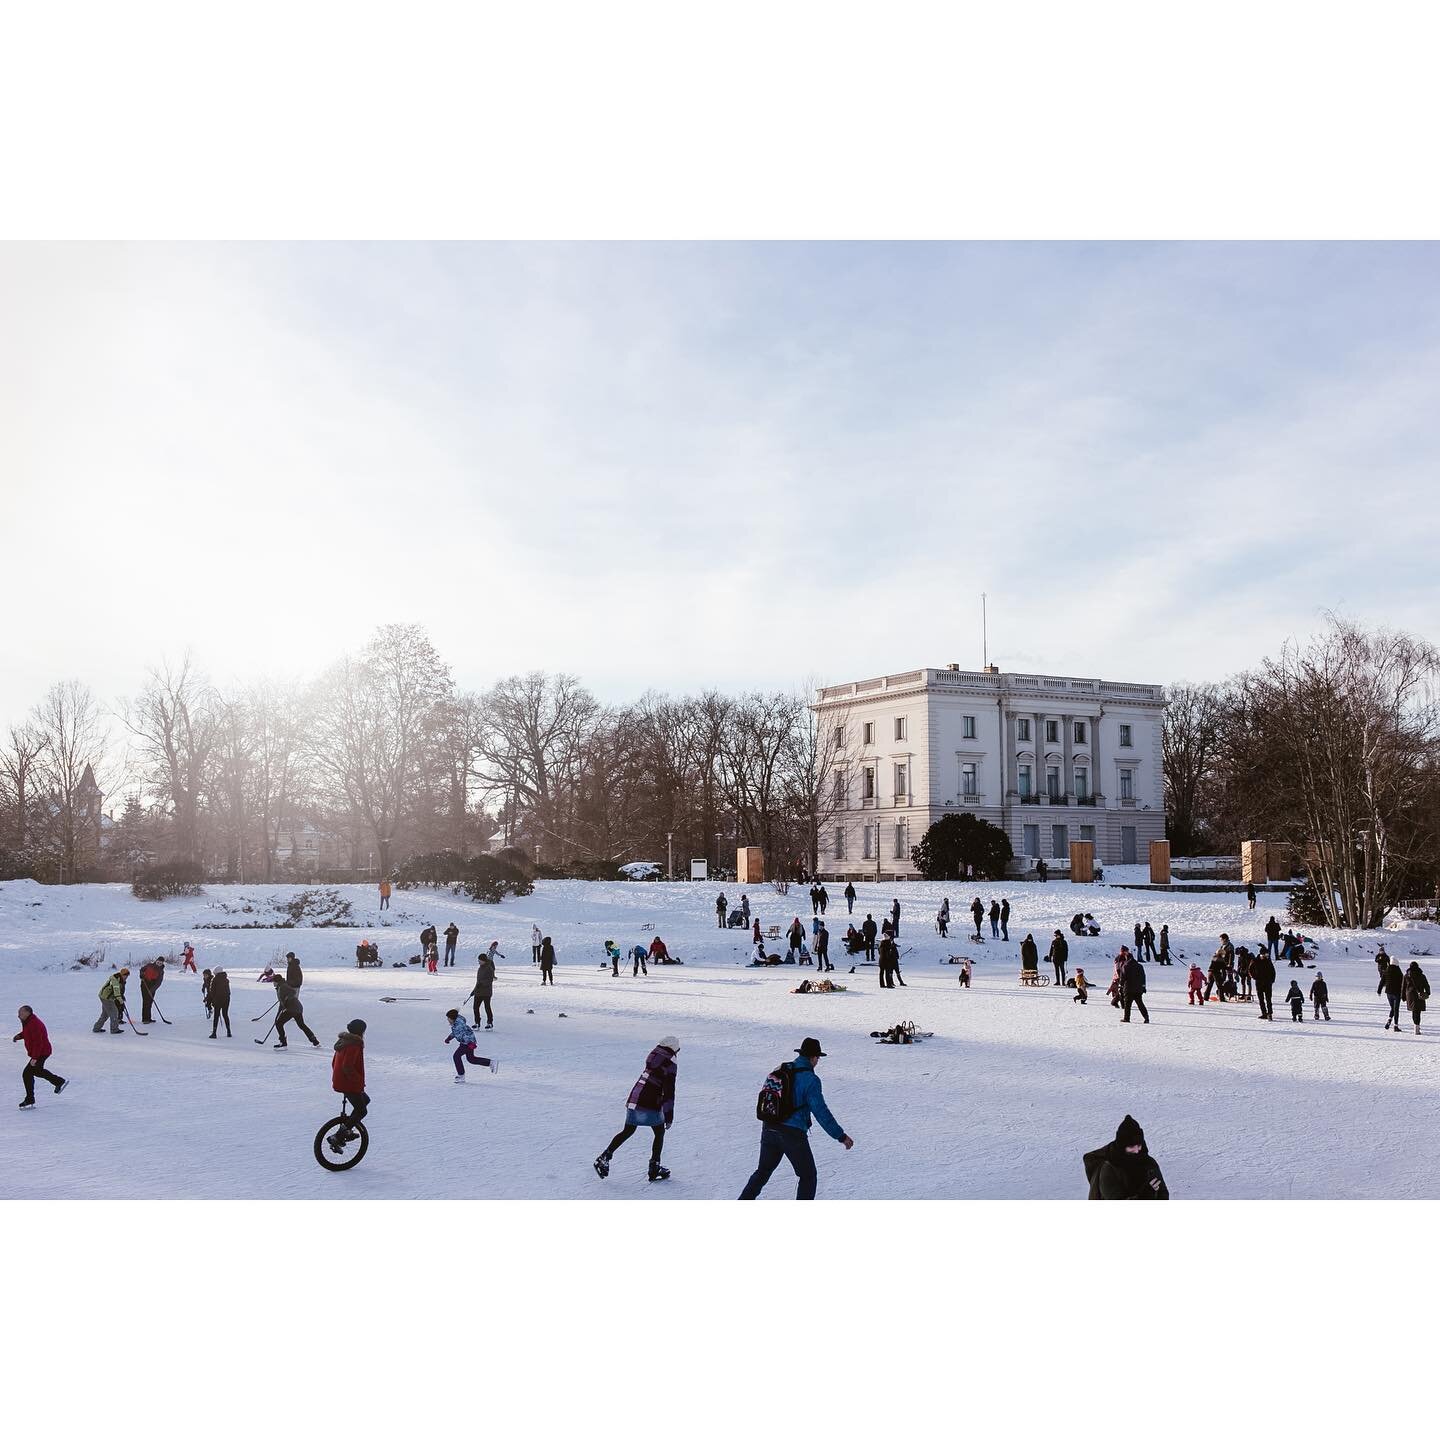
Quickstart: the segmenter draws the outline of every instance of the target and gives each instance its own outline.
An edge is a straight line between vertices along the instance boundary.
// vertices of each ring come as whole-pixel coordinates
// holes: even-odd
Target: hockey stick
[[[279,1003],[278,1000],[265,1010],[261,1016],[253,1017],[251,1023],[257,1023],[265,1018]]]
[[[162,1023],[166,1024],[167,1026],[173,1023],[167,1020],[160,1010],[157,1001],[152,994],[151,1001],[152,1008],[159,1017]]]
[[[127,1023],[136,1034],[143,1036],[148,1035],[149,1032],[138,1029],[130,1015],[127,1007],[122,1013]]]
[[[263,1045],[268,1041],[270,1036],[275,1030],[278,1023],[278,1016],[277,1020],[272,1023],[271,1027],[267,1031],[264,1037],[254,1040],[254,1043]]]

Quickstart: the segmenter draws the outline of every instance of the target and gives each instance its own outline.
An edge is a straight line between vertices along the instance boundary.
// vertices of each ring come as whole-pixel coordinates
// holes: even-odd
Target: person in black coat
[[[970,908],[974,921],[976,939],[982,938],[982,922],[985,914],[983,903],[977,895]]]
[[[286,959],[286,982],[293,990],[297,991],[303,986],[303,971],[300,963],[293,952],[287,952]]]
[[[1137,919],[1133,928],[1133,953],[1139,958],[1143,959],[1144,953],[1143,926]]]
[[[1145,971],[1137,956],[1132,954],[1127,961],[1121,975],[1121,994],[1123,1005],[1122,1023],[1129,1023],[1132,1004],[1138,1009],[1145,1024],[1150,1023],[1143,997],[1146,986]]]
[[[1066,982],[1066,967],[1068,959],[1068,943],[1061,930],[1056,929],[1047,956],[1054,969],[1056,986],[1063,986]]]
[[[1162,965],[1170,965],[1174,963],[1170,957],[1168,924],[1162,924],[1158,939],[1158,963]]]
[[[288,1048],[284,1028],[287,1021],[293,1021],[314,1047],[318,1047],[320,1042],[304,1021],[303,1008],[296,990],[286,981],[275,975],[273,979],[277,997],[277,1016],[274,1027],[278,1036],[275,1048]]]
[[[998,901],[992,900],[989,909],[989,917],[992,934],[992,938],[999,938],[1000,907]]]
[[[454,967],[456,948],[460,932],[458,926],[452,921],[444,932],[446,941],[443,965]]]
[[[887,935],[879,944],[879,982],[881,988],[894,988],[895,976],[898,971],[898,956],[895,942]]]
[[[1275,966],[1267,952],[1251,957],[1250,966],[1250,975],[1259,1005],[1261,1018],[1273,1022],[1273,1004],[1272,989],[1276,975]]]
[[[814,937],[815,945],[815,957],[819,971],[833,971],[834,967],[828,956],[829,934],[828,929],[822,921]]]
[[[1393,1026],[1397,1034],[1400,1026],[1399,1013],[1404,991],[1404,974],[1397,963],[1387,958],[1387,965],[1377,985],[1377,993],[1384,993],[1389,1006],[1389,1015],[1384,1028],[1389,1031]]]
[[[1008,922],[1010,917],[1011,909],[1008,898],[1002,898],[1000,910],[1001,939],[1008,942]]]
[[[1115,1141],[1083,1156],[1083,1162],[1091,1200],[1168,1200],[1170,1196],[1158,1164],[1149,1153],[1142,1128],[1128,1113],[1117,1128]]]
[[[891,935],[898,940],[900,919],[900,905],[898,898],[893,900],[890,913],[891,921]]]
[[[212,1017],[212,1030],[210,1038],[217,1038],[218,1027],[222,1020],[226,1024],[227,1038],[232,1037],[228,1011],[230,1000],[230,984],[228,975],[224,969],[217,969],[213,974],[209,985],[208,1000]]]
[[[1330,1018],[1328,1008],[1328,986],[1323,976],[1323,972],[1317,971],[1316,977],[1312,984],[1310,991],[1310,997],[1313,1003],[1314,1017],[1317,1022],[1322,1016],[1328,1022]]]
[[[1273,914],[1264,927],[1267,946],[1272,958],[1278,960],[1280,952],[1279,942],[1282,928]]]
[[[872,915],[868,914],[861,927],[861,932],[864,943],[866,958],[873,961],[876,957],[875,945],[877,932],[877,927]]]
[[[1038,948],[1031,934],[1027,933],[1020,946],[1022,971],[1038,972]]]
[[[1412,1017],[1415,1033],[1420,1034],[1420,1017],[1430,993],[1429,981],[1417,961],[1412,960],[1405,973],[1403,992],[1403,997]]]
[[[1141,933],[1141,939],[1144,947],[1144,951],[1136,951],[1140,954],[1148,954],[1148,958],[1152,961],[1157,961],[1155,932],[1151,923],[1147,920]],[[1168,963],[1162,961],[1158,963]]]

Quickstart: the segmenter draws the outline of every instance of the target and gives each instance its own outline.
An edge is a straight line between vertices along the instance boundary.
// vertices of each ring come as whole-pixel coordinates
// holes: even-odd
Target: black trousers
[[[473,998],[473,1023],[477,1025],[481,1023],[480,1011],[483,1004],[487,1024],[493,1025],[493,1013],[490,995],[482,996],[477,994]]]
[[[1148,1012],[1145,1005],[1142,994],[1125,991],[1123,997],[1123,1018],[1129,1021],[1132,1004],[1139,1009],[1140,1014],[1145,1022],[1148,1023]]]
[[[807,1131],[783,1124],[762,1126],[759,1162],[738,1198],[742,1200],[756,1200],[782,1159],[788,1159],[797,1177],[797,1200],[814,1200],[819,1181]]]
[[[212,1039],[216,1036],[220,1024],[223,1019],[228,1037],[232,1036],[228,1011],[228,1002],[223,1006],[212,1006]]]
[[[866,939],[864,946],[866,958],[873,962],[876,958],[876,953],[875,942],[870,939]]]
[[[653,1133],[652,1146],[650,1160],[652,1164],[658,1164],[662,1153],[665,1133],[663,1125],[655,1125],[650,1127]],[[634,1134],[637,1126],[627,1124],[607,1145],[604,1153],[609,1157]]]
[[[542,963],[541,967],[542,981],[542,986],[548,983],[553,987],[553,964],[546,964]]]
[[[313,1045],[318,1045],[318,1039],[305,1023],[303,1018],[303,1014],[298,1012],[287,1012],[277,1017],[276,1026],[278,1041],[281,1045],[287,1044],[284,1027],[287,1022],[293,1022]]]
[[[1273,1019],[1272,987],[1268,984],[1262,984],[1256,980],[1255,988],[1262,1018]]]
[[[26,1100],[34,1101],[34,1082],[36,1078],[44,1079],[57,1088],[63,1079],[44,1068],[44,1062],[51,1056],[45,1056],[40,1059],[29,1061],[22,1072]]]
[[[154,988],[142,981],[141,989],[142,1001],[142,1023],[153,1023],[152,1006],[156,992]]]
[[[893,971],[887,968],[882,968],[879,973],[879,980],[881,988],[894,988],[894,984]]]
[[[1055,974],[1055,984],[1058,986],[1063,986],[1065,982],[1065,976],[1066,962],[1059,960],[1052,960],[1052,964]]]
[[[362,1121],[368,1112],[370,1098],[366,1092],[343,1092],[345,1100],[349,1102],[351,1109],[349,1119],[356,1122]]]

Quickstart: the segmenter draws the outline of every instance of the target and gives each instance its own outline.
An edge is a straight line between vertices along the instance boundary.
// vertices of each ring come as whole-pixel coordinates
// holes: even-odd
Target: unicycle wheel
[[[316,1161],[329,1171],[346,1171],[359,1163],[367,1151],[369,1142],[368,1132],[363,1123],[344,1117],[337,1116],[326,1122],[316,1134],[313,1148]]]

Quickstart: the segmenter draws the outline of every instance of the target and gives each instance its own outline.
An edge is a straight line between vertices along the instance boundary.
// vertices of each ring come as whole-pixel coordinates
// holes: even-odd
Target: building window
[[[1087,735],[1087,726],[1085,722],[1081,721],[1076,721],[1073,725],[1073,741],[1077,744],[1082,744],[1086,743]]]
[[[1088,842],[1093,844],[1095,839],[1095,827],[1092,825],[1080,825],[1080,837],[1083,842]]]
[[[834,833],[834,858],[838,861],[843,861],[845,857],[845,831],[843,827],[836,827]]]
[[[1123,723],[1119,725],[1119,743],[1121,747],[1132,747],[1133,742],[1132,737],[1132,725]]]
[[[1126,769],[1120,771],[1119,779],[1120,783],[1120,799],[1125,800],[1133,800],[1134,796],[1133,787],[1133,771]]]
[[[1018,774],[1019,794],[1024,798],[1030,797],[1032,793],[1032,767],[1027,764],[1023,764],[1018,767]]]
[[[1084,767],[1076,767],[1074,772],[1075,780],[1075,793],[1077,798],[1082,799],[1088,798],[1088,770]]]
[[[874,858],[872,850],[872,827],[868,823],[862,827],[862,858],[868,860]]]
[[[1039,828],[1038,824],[1028,824],[1023,827],[1023,850],[1026,858],[1040,859]]]
[[[1049,799],[1054,800],[1060,798],[1060,771],[1058,766],[1046,766],[1046,777],[1047,795]]]
[[[907,783],[907,764],[895,764],[895,794],[897,801],[901,800],[908,794]]]
[[[1052,858],[1059,860],[1068,858],[1068,850],[1067,827],[1061,823],[1060,825],[1052,825]]]
[[[834,774],[833,793],[833,804],[838,807],[843,807],[845,803],[845,786],[844,775],[842,771],[836,770]]]
[[[1027,742],[1031,740],[1031,721],[1026,718],[1021,718],[1017,720],[1017,738],[1018,740]]]
[[[863,744],[868,746],[874,743],[874,722],[864,722],[862,729]]]
[[[1046,743],[1059,743],[1059,721],[1049,720],[1045,722],[1045,733]]]
[[[844,742],[844,728],[843,724],[837,724],[834,728],[834,745],[837,750],[843,748]]]
[[[972,715],[966,715],[962,717],[962,738],[967,739],[972,739],[976,738],[976,718]]]
[[[907,848],[906,844],[907,832],[906,822],[897,822],[894,828],[894,853],[893,858],[897,860],[903,860],[907,858]]]
[[[875,766],[864,766],[863,771],[863,799],[870,801],[875,800]]]
[[[975,763],[965,763],[961,767],[962,796],[974,796],[978,794],[977,783],[977,767]]]
[[[894,739],[898,741],[907,739],[907,722],[905,717],[896,717],[894,723]]]

